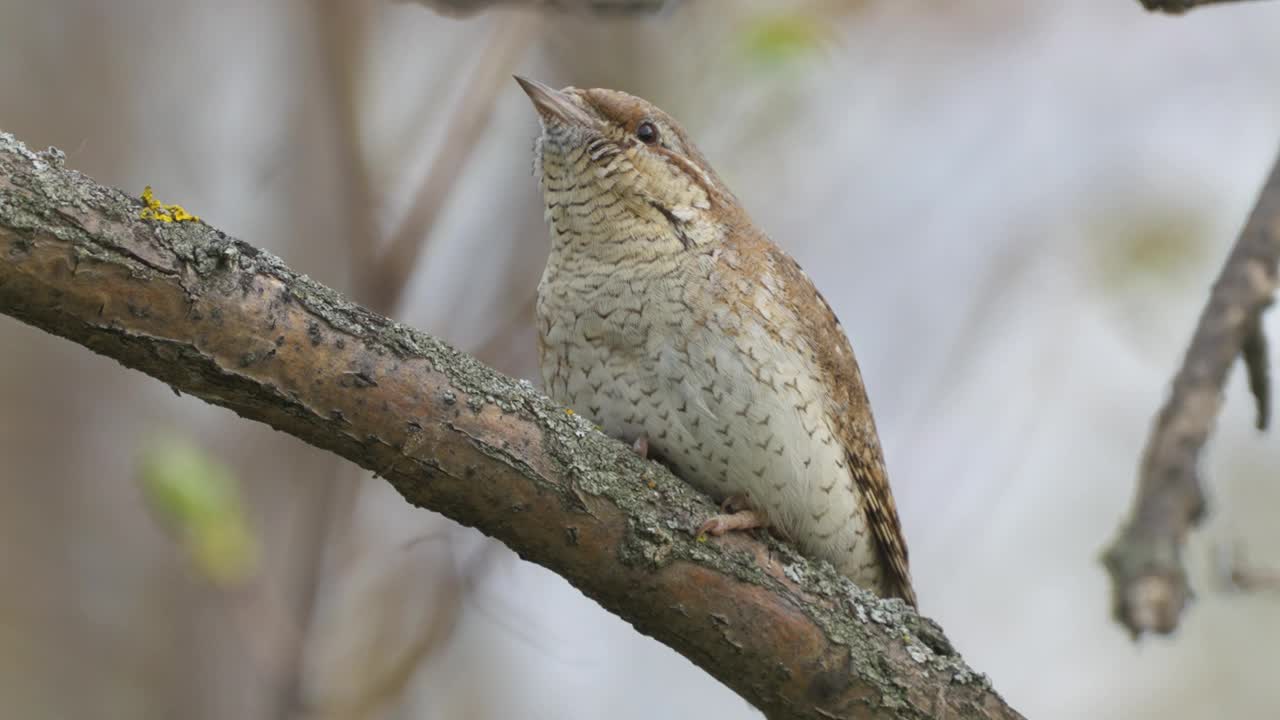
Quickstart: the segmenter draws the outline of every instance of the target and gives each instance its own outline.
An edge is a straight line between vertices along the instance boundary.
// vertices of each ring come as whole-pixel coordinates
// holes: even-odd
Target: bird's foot
[[[752,507],[746,495],[731,495],[725,498],[720,504],[721,511],[726,514],[734,514]]]
[[[632,445],[632,449],[641,459],[647,459],[649,451],[649,443],[647,435],[642,434],[636,438]]]
[[[746,498],[741,496],[731,496],[724,501],[721,506],[725,513],[712,516],[700,525],[695,535],[700,536],[706,535],[717,536],[736,530],[747,530],[769,526],[768,518],[764,513],[749,507]]]

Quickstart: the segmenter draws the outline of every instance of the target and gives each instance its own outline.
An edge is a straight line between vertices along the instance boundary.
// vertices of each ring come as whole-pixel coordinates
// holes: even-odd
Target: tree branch
[[[581,13],[606,17],[619,16],[655,14],[669,4],[674,4],[675,0],[401,0],[416,2],[448,15],[466,16],[501,7]]]
[[[687,531],[715,508],[705,497],[520,382],[502,376],[440,341],[356,306],[265,253],[202,223],[139,220],[140,201],[61,167],[61,152],[31,153],[10,135],[0,134],[0,312],[76,342],[205,400],[329,450],[384,477],[408,500],[498,538],[526,559],[552,569],[605,607],[704,668],[772,718],[1009,718],[1020,717],[954,652],[938,627],[896,600],[881,601],[834,573],[830,566],[810,563],[779,543],[742,536],[699,543]]]
[[[1191,593],[1181,555],[1186,536],[1203,516],[1205,501],[1197,467],[1200,454],[1220,408],[1221,392],[1234,359],[1243,356],[1257,407],[1257,426],[1265,429],[1270,408],[1266,342],[1259,325],[1262,312],[1271,304],[1277,281],[1277,264],[1280,259],[1280,158],[1278,158],[1250,217],[1212,290],[1180,369],[1174,379],[1171,395],[1157,417],[1140,466],[1137,491],[1132,514],[1102,558],[1113,581],[1113,613],[1136,637],[1144,632],[1172,633]]]

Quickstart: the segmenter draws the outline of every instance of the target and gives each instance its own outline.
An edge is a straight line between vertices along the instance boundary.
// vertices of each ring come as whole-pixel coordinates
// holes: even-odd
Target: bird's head
[[[596,251],[602,243],[642,242],[654,252],[678,252],[715,240],[734,218],[737,202],[671,116],[645,100],[615,90],[566,88],[559,91],[538,82],[516,77],[533,103],[543,128],[535,146],[535,172],[540,182],[554,236]]]

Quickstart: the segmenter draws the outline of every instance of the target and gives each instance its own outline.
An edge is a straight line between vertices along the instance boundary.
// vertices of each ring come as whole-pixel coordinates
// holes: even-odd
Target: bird
[[[538,356],[544,391],[555,401],[575,411],[722,504],[695,532],[700,536],[767,527],[811,558],[827,561],[861,588],[916,606],[906,547],[867,393],[851,345],[834,312],[799,265],[760,230],[675,119],[648,101],[618,90],[553,87],[515,75],[534,107],[542,130],[534,142],[534,174],[539,180],[551,242],[535,303]]]

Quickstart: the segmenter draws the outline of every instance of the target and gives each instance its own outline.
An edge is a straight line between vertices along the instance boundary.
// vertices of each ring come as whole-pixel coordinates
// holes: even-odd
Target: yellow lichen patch
[[[199,221],[199,217],[192,214],[179,205],[162,203],[155,198],[151,186],[147,185],[140,197],[146,206],[139,213],[140,218],[146,220],[153,220],[161,222],[176,222]]]
[[[565,414],[571,416],[575,414],[574,410],[570,409],[565,409]]]

